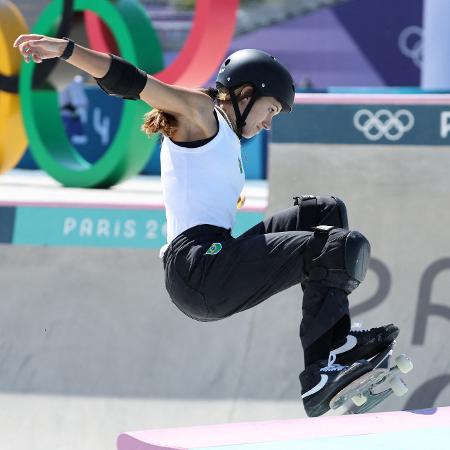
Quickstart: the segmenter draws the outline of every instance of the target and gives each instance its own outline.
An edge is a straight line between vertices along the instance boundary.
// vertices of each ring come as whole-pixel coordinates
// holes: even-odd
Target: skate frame
[[[368,361],[373,365],[373,370],[364,375],[339,392],[330,402],[331,409],[335,410],[347,404],[346,409],[343,413],[344,415],[355,414],[359,414],[370,411],[394,393],[390,387],[379,392],[375,392],[375,388],[382,384],[393,376],[398,370],[397,366],[392,367],[390,362],[396,342],[394,340],[386,349]],[[367,397],[366,402],[360,406],[355,405],[350,399],[359,394],[361,394]]]

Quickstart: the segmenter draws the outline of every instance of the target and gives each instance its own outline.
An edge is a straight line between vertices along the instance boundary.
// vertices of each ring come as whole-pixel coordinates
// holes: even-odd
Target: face
[[[282,106],[279,101],[272,97],[259,97],[255,102],[249,114],[245,120],[246,124],[243,129],[242,136],[246,138],[250,138],[254,136],[264,129],[269,130],[271,127],[273,117],[281,112]],[[245,99],[240,102],[242,107],[241,110],[243,112],[249,100]]]

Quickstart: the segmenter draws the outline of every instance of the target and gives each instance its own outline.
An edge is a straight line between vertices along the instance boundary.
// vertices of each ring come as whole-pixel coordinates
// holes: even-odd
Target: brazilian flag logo
[[[222,244],[220,243],[213,243],[209,248],[205,254],[206,255],[215,255],[219,253],[222,249]]]

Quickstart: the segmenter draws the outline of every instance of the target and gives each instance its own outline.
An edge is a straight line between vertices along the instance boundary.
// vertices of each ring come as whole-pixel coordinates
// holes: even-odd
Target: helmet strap
[[[239,109],[238,100],[233,90],[229,90],[230,97],[233,107],[235,113],[236,121],[236,131],[239,138],[243,137],[242,136],[242,130],[246,123],[245,120],[250,112],[250,111],[258,96],[254,91],[250,99],[250,100],[242,114]]]

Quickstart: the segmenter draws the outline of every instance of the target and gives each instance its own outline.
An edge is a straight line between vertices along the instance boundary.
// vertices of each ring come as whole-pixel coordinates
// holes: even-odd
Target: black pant
[[[309,197],[300,199],[298,205],[289,208],[259,223],[237,238],[232,237],[229,230],[209,225],[200,225],[187,230],[173,240],[166,251],[164,257],[166,288],[175,305],[184,313],[195,320],[210,321],[222,319],[255,306],[277,293],[297,284],[301,284],[304,290],[303,305],[303,317],[300,329],[300,336],[305,353],[306,365],[327,356],[332,346],[347,335],[350,326],[347,294],[342,290],[323,286],[317,282],[309,282],[305,270],[305,255],[313,235],[312,228],[318,225],[330,225],[344,229],[348,228],[345,207],[341,201],[333,197]]]

